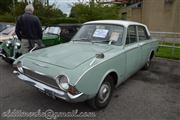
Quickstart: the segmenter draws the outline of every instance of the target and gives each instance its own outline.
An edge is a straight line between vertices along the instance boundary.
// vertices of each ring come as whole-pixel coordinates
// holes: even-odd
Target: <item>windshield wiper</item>
[[[80,41],[87,42],[91,42],[91,40],[87,38],[83,38],[79,39],[76,39],[72,40],[73,42],[76,41]]]
[[[101,41],[92,41],[92,43],[99,43],[110,42],[109,40],[105,40]]]

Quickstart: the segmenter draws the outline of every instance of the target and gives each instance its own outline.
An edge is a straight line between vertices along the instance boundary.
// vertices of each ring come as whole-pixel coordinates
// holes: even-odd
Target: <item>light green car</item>
[[[80,102],[87,101],[93,108],[97,109],[101,109],[107,106],[111,99],[113,91],[113,89],[119,85],[128,78],[143,67],[146,69],[150,66],[151,61],[158,46],[158,41],[154,39],[151,39],[150,33],[145,25],[139,23],[127,21],[113,20],[101,20],[99,21],[94,21],[85,23],[79,31],[73,38],[70,42],[39,50],[24,55],[17,59],[14,63],[15,68],[14,73],[17,74],[18,78],[30,85],[36,88],[50,96],[54,98],[60,98],[66,101],[71,102]]]

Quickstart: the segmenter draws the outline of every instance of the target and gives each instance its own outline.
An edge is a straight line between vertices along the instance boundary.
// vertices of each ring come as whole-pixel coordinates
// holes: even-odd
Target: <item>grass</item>
[[[171,59],[180,60],[180,48],[175,48],[174,51],[174,55],[172,55],[172,52],[173,48],[163,47],[159,47],[159,49],[156,53],[155,55],[158,57],[168,58]]]
[[[166,45],[173,46],[173,44],[174,43],[165,42],[159,43],[161,45]],[[176,46],[180,46],[180,43],[175,43],[174,45]]]

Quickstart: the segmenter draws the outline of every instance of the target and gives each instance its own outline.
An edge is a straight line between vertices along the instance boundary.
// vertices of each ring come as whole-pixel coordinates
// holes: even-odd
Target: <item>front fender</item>
[[[77,89],[85,94],[89,95],[89,97],[93,97],[97,94],[100,87],[105,78],[109,73],[114,72],[117,74],[119,79],[118,80],[122,81],[124,79],[123,75],[125,71],[125,60],[122,54],[118,56],[114,57],[110,59],[104,61],[90,68],[86,71],[84,73],[79,79],[76,84],[76,87]],[[117,64],[118,63],[120,64]]]

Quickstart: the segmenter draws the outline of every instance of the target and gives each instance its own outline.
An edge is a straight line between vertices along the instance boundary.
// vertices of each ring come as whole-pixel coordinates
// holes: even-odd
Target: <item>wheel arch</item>
[[[98,86],[99,89],[101,85],[104,81],[107,76],[109,76],[113,77],[113,80],[115,87],[118,83],[118,75],[116,70],[113,69],[109,70],[103,75],[103,76],[99,85]]]
[[[155,53],[154,54],[154,50],[151,50],[150,55],[150,59],[152,59],[153,58]]]

